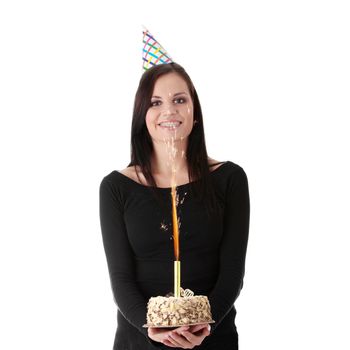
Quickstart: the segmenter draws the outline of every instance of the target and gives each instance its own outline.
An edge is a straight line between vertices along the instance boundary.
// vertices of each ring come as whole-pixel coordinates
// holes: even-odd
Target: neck
[[[172,138],[168,140],[159,142],[155,141],[153,143],[154,154],[153,152],[151,163],[152,163],[152,173],[155,175],[160,175],[165,176],[170,178],[174,172],[179,173],[187,173],[187,162],[186,158],[187,140],[176,140],[176,141]]]

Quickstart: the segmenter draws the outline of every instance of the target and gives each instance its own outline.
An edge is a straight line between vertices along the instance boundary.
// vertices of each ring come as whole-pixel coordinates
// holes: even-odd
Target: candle
[[[176,185],[174,184],[173,183],[171,191],[172,203],[172,214],[173,230],[174,252],[175,261],[174,262],[174,296],[176,297],[180,297],[181,276],[180,269],[180,263],[179,258],[180,254],[179,247],[179,231],[177,214],[176,203]]]
[[[179,237],[179,224],[177,214],[176,174],[175,158],[177,153],[177,149],[174,142],[176,138],[176,129],[175,132],[175,139],[171,136],[171,143],[164,138],[169,156],[172,173],[171,180],[171,191],[172,213],[173,232],[174,252],[174,297],[180,297],[181,276],[180,275],[180,260]]]

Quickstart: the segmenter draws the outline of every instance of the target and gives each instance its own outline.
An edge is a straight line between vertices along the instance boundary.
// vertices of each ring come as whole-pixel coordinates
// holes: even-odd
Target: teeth
[[[176,127],[180,125],[182,123],[178,122],[163,122],[159,124],[160,126],[171,127]]]

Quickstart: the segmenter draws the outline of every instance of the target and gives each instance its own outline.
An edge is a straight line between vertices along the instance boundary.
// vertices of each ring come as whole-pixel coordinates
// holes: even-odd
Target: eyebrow
[[[187,95],[187,93],[185,92],[181,92],[174,94],[174,98],[175,97],[179,95],[183,95],[181,94]],[[161,97],[159,96],[152,96],[152,98],[157,98],[161,99]]]

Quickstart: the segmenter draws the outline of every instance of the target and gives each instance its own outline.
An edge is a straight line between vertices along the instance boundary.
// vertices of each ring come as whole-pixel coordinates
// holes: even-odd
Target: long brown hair
[[[131,131],[131,161],[128,166],[135,166],[135,170],[138,177],[136,165],[140,168],[149,186],[154,189],[157,186],[152,174],[151,163],[151,156],[153,152],[153,145],[152,140],[147,128],[145,118],[147,112],[151,105],[151,99],[153,92],[155,83],[160,76],[170,73],[176,73],[182,77],[187,84],[193,103],[194,125],[188,139],[188,144],[186,152],[186,157],[188,170],[188,174],[191,184],[190,188],[199,199],[205,201],[207,209],[212,210],[215,206],[215,201],[208,163],[208,158],[205,141],[202,113],[198,96],[194,86],[189,76],[181,65],[174,63],[157,65],[144,72],[140,80],[136,94],[134,104]]]

